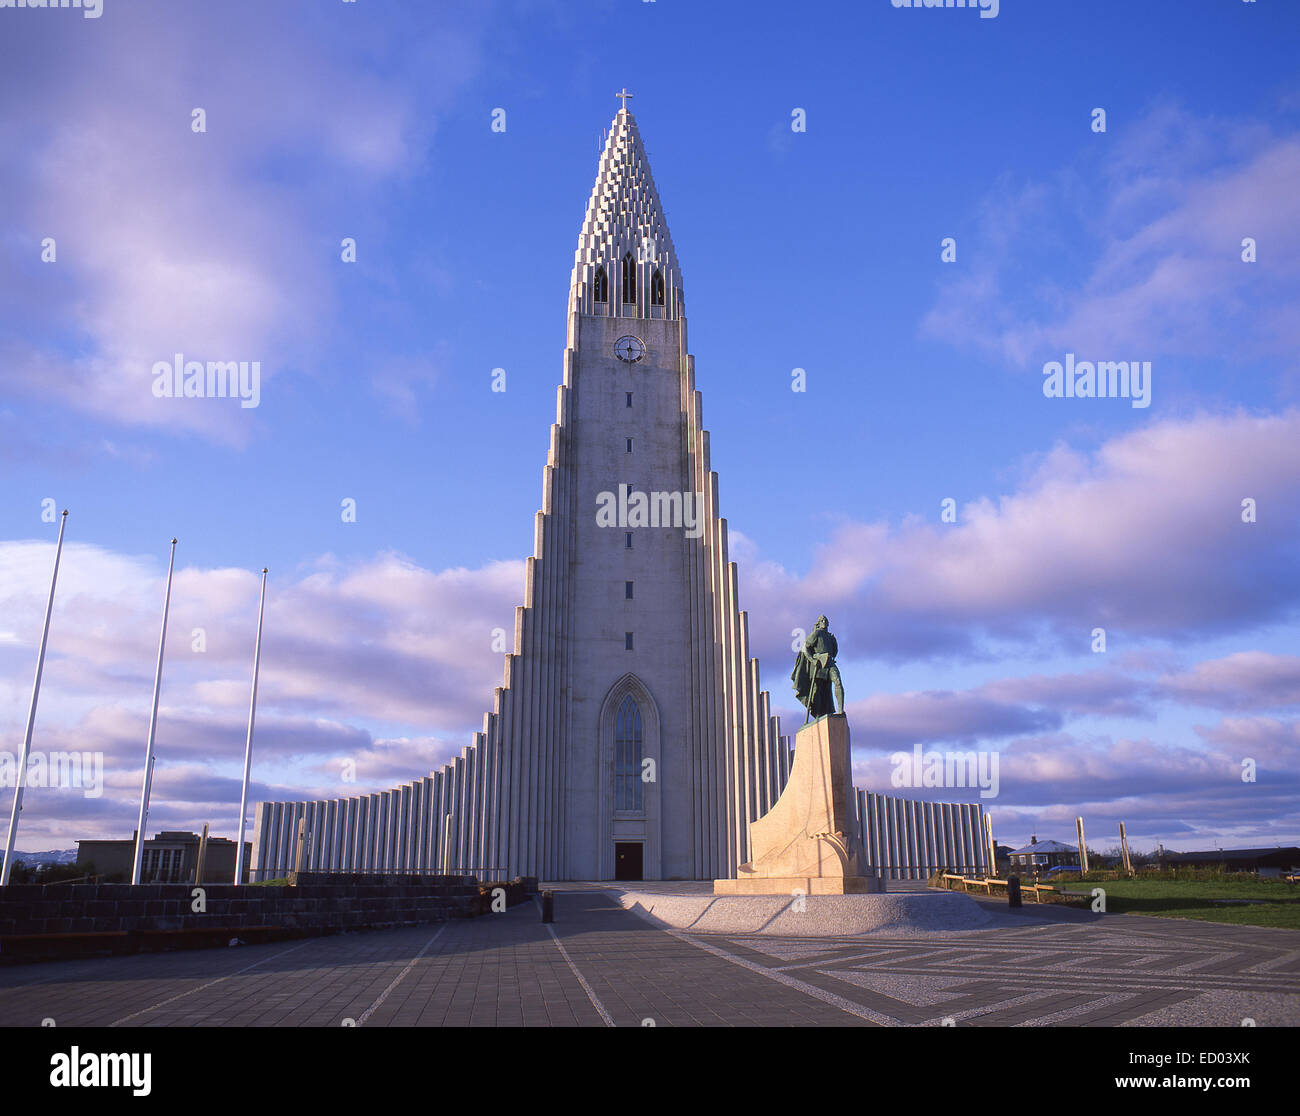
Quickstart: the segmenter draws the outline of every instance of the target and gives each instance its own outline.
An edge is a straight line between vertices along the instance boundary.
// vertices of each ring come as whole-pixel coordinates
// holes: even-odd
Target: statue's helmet
[[[815,627],[828,627],[828,618],[824,615],[820,615],[817,619]]]

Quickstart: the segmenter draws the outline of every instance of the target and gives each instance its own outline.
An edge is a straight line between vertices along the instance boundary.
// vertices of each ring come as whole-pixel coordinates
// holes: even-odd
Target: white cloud
[[[1097,176],[1064,169],[1052,183],[1000,183],[981,204],[977,232],[963,255],[970,265],[944,279],[935,306],[923,319],[922,331],[958,347],[974,347],[1017,366],[1075,351],[1082,359],[1153,360],[1163,356],[1214,356],[1235,364],[1244,356],[1266,355],[1293,362],[1300,339],[1300,300],[1296,281],[1300,259],[1300,136],[1275,136],[1250,122],[1200,120],[1165,104],[1108,143]],[[1257,240],[1259,263],[1242,263],[1242,239]]]
[[[480,725],[502,675],[502,656],[491,649],[494,628],[510,629],[523,586],[524,562],[496,562],[475,570],[428,571],[391,552],[348,565],[326,557],[298,576],[270,579],[259,685],[254,796],[354,795],[421,777],[457,754]],[[66,793],[32,794],[24,805],[24,833],[59,833],[75,822],[101,833],[128,832],[136,802],[150,707],[165,569],[157,559],[130,557],[81,543],[65,545],[34,740],[37,750],[103,751],[107,789],[102,801],[69,804]],[[246,726],[260,575],[252,571],[183,566],[175,574],[158,729],[158,784],[162,793],[151,814],[155,827],[174,827],[194,818],[233,825]],[[9,750],[16,753],[25,722],[54,549],[50,542],[0,542],[0,601],[10,636],[0,642],[0,726]],[[207,650],[193,650],[192,631],[203,628]],[[343,782],[343,761],[355,765],[355,783]]]
[[[24,119],[0,130],[9,211],[34,256],[46,235],[58,241],[58,262],[33,282],[25,272],[14,273],[2,289],[23,325],[0,348],[0,384],[123,425],[197,432],[239,446],[252,437],[258,411],[227,400],[154,398],[152,366],[181,352],[187,360],[260,362],[263,392],[287,368],[309,368],[325,341],[319,324],[336,318],[337,204],[322,183],[343,182],[363,196],[377,183],[402,177],[422,164],[440,113],[478,64],[476,14],[425,15],[440,24],[425,48],[405,44],[382,70],[356,64],[354,40],[334,41],[322,25],[252,3],[209,8],[139,1],[96,26],[93,44],[40,41],[34,26],[17,31],[13,50],[38,50],[47,61],[23,87],[0,80],[4,97],[22,98]],[[292,151],[299,184],[289,189],[272,168]],[[191,109],[207,112],[207,132],[191,131]]]
[[[826,611],[846,653],[894,659],[987,655],[989,638],[1031,643],[1046,629],[1060,648],[1087,649],[1092,629],[1183,642],[1288,619],[1300,605],[1300,574],[1294,560],[1300,509],[1300,409],[1273,415],[1236,414],[1161,421],[1111,439],[1089,455],[1059,446],[1040,460],[1018,490],[963,505],[954,525],[910,519],[896,526],[878,522],[843,524],[815,554],[810,569],[802,575],[772,563],[750,564],[742,573],[743,597],[759,653],[786,658],[790,631]],[[1257,501],[1258,522],[1243,523],[1240,503],[1246,495]]]

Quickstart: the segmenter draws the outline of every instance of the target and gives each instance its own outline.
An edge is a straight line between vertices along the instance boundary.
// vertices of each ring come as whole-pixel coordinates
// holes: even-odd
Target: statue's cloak
[[[813,682],[814,675],[812,662],[804,653],[800,652],[796,654],[796,661],[791,677],[798,701],[803,705],[807,705]]]
[[[818,670],[816,662],[801,650],[797,655],[796,661],[791,677],[797,697],[801,705],[808,707],[810,695],[815,699],[815,705],[809,710],[813,718],[834,712],[834,696],[829,685],[818,686],[815,695],[812,694],[815,676],[824,682],[828,676],[824,668]]]

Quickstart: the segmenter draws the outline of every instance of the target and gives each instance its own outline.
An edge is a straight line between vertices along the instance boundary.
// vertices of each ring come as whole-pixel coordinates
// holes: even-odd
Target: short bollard
[[[554,893],[550,890],[542,890],[541,895],[542,923],[552,923],[554,920],[553,916],[554,912]]]
[[[1022,906],[1020,881],[1016,875],[1010,875],[1007,881],[1007,888],[1008,904],[1009,908],[1019,908]]]

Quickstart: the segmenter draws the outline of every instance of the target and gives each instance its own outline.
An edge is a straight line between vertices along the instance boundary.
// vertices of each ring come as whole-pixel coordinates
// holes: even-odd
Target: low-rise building
[[[1255,872],[1262,876],[1279,876],[1300,869],[1300,847],[1278,847],[1269,848],[1221,849],[1176,853],[1161,848],[1158,853],[1158,860],[1161,868],[1195,867],[1200,868],[1221,868],[1228,871]]]
[[[194,882],[200,839],[198,834],[181,831],[162,831],[143,843],[141,882]],[[132,873],[136,840],[134,835],[130,840],[78,840],[77,864],[87,873],[102,876],[111,881],[129,882]],[[236,842],[227,838],[208,836],[202,883],[233,883]],[[247,882],[252,843],[245,842],[243,882]]]
[[[1030,872],[1036,874],[1046,871],[1053,867],[1075,865],[1080,862],[1077,847],[1050,840],[1039,843],[1036,836],[1031,836],[1030,844],[1010,852],[1009,857],[1012,871]]]

